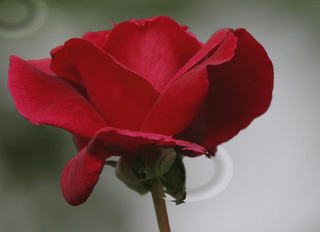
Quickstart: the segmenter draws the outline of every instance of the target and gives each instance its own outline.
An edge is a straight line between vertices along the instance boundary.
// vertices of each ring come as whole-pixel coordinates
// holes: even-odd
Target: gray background
[[[63,166],[76,152],[69,133],[54,127],[34,126],[17,113],[7,88],[7,71],[9,64],[9,55],[14,54],[26,59],[36,59],[48,57],[51,49],[72,37],[79,37],[87,31],[91,31],[112,28],[111,20],[117,23],[134,18],[138,19],[162,15],[170,16],[181,24],[186,24],[199,39],[204,42],[218,29],[228,27],[233,28],[244,27],[264,46],[273,62],[275,69],[275,85],[273,102],[268,112],[256,120],[245,130],[224,145],[232,157],[235,167],[233,179],[228,187],[214,198],[201,202],[184,204],[179,206],[169,203],[168,208],[172,231],[192,232],[196,231],[231,232],[302,232],[315,232],[320,230],[320,185],[319,181],[320,171],[320,133],[319,126],[320,111],[319,102],[320,72],[319,19],[320,1],[300,0],[288,1],[274,0],[266,1],[232,0],[228,1],[190,0],[118,0],[114,1],[90,0],[45,0],[39,6],[46,14],[38,19],[36,26],[28,28],[27,24],[16,31],[0,28],[0,219],[0,231],[8,232],[113,231],[129,232],[142,231],[156,231],[157,226],[150,195],[142,197],[128,189],[114,176],[114,170],[106,167],[99,182],[87,203],[78,207],[69,206],[64,200],[60,192],[59,179]],[[27,11],[22,3],[15,0],[0,0],[0,22],[18,22],[25,17]],[[189,175],[188,183],[191,187],[206,179],[211,172],[205,159],[199,158],[187,163]]]

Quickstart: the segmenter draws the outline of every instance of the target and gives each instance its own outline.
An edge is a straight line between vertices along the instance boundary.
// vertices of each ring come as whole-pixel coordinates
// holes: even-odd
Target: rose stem
[[[152,181],[152,185],[153,189],[151,192],[155,210],[156,215],[159,229],[159,232],[169,232],[171,231],[170,228],[168,216],[167,214],[166,203],[165,201],[161,196],[165,197],[163,190],[163,187],[159,179],[157,178],[156,178]]]

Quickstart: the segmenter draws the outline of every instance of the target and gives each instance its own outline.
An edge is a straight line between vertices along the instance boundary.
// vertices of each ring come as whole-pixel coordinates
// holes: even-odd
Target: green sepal
[[[112,161],[107,161],[106,164],[111,166],[115,166],[116,177],[121,180],[126,186],[142,195],[146,194],[148,191],[159,192],[159,197],[166,197],[161,195],[163,192],[153,188],[153,184],[155,180],[160,181],[164,189],[164,192],[170,195],[175,199],[176,204],[184,203],[184,200],[186,196],[185,186],[186,176],[184,165],[182,161],[184,155],[177,154],[174,148],[166,148],[158,147],[144,154],[141,152],[124,154],[120,158],[118,162]]]
[[[176,204],[180,204],[185,202],[184,201],[186,197],[185,185],[186,181],[186,174],[184,165],[182,161],[183,157],[181,154],[177,154],[176,158],[170,169],[167,172],[160,176],[160,180],[165,189],[164,191],[175,199]]]
[[[145,163],[144,161],[145,166],[146,176],[145,180],[147,180],[159,177],[165,173],[168,172],[174,163],[177,155],[175,150],[172,148],[163,148],[159,147],[153,150],[145,156]]]
[[[137,177],[136,172],[132,169],[135,167],[139,166],[140,161],[136,158],[138,157],[139,159],[139,155],[135,154],[129,153],[121,156],[117,164],[115,169],[116,177],[122,181],[127,187],[137,192],[141,195],[142,195],[146,194],[149,190],[150,186],[149,188],[141,179]]]
[[[117,161],[107,160],[106,162],[105,160],[105,165],[107,165],[115,168],[117,165]]]

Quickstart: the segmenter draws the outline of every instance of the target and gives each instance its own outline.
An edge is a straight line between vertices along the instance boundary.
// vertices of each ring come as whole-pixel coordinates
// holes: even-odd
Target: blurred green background
[[[0,188],[0,231],[8,232],[113,231],[129,232],[140,231],[156,231],[157,226],[150,195],[141,197],[128,189],[116,179],[112,168],[105,168],[98,185],[86,204],[76,207],[69,206],[60,194],[59,180],[62,168],[71,157],[76,154],[71,137],[68,132],[53,127],[32,125],[17,112],[7,88],[7,70],[9,66],[9,56],[14,54],[26,59],[37,59],[48,57],[51,49],[62,44],[71,37],[79,37],[88,31],[94,31],[112,28],[111,20],[117,23],[134,18],[138,19],[166,15],[183,24],[188,25],[191,31],[204,43],[216,30],[227,27],[233,28],[244,27],[264,46],[274,63],[275,71],[275,81],[274,100],[269,111],[236,137],[224,145],[233,158],[235,169],[233,180],[227,189],[214,198],[203,202],[186,204],[179,206],[169,203],[168,208],[173,231],[249,232],[253,231],[266,232],[274,231],[289,232],[314,232],[320,230],[320,184],[317,179],[320,175],[319,139],[320,135],[319,75],[320,53],[319,39],[320,35],[320,1],[292,0],[233,0],[219,1],[211,0],[109,0],[0,0]],[[190,176],[187,182],[191,185],[199,182],[199,166],[202,161],[193,161],[188,164]]]

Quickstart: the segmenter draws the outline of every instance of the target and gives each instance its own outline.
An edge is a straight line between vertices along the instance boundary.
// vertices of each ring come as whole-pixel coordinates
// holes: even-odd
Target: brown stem
[[[157,219],[159,230],[159,232],[171,232],[170,228],[169,221],[167,213],[166,204],[165,200],[162,198],[165,197],[165,196],[163,192],[163,187],[159,179],[157,177],[152,183],[153,190],[151,192]]]

